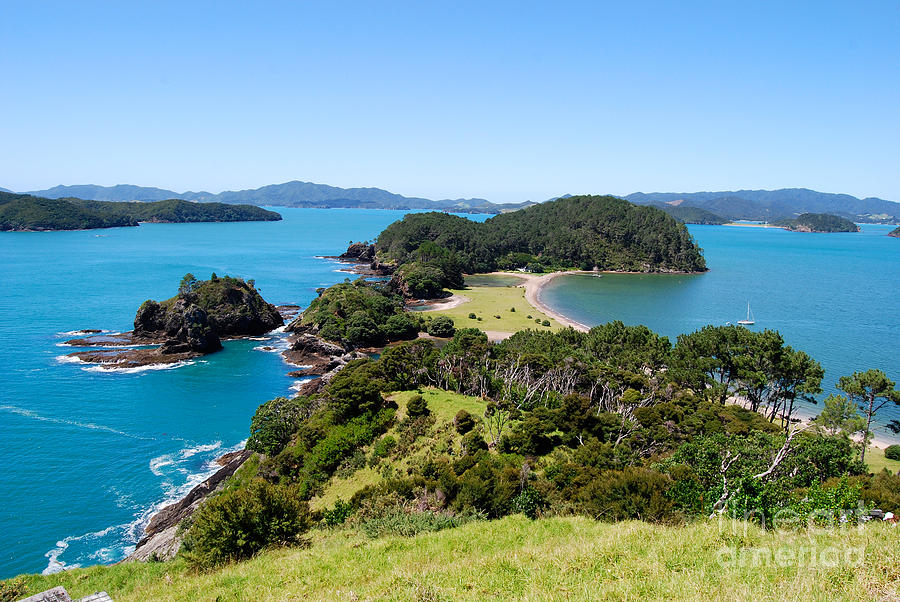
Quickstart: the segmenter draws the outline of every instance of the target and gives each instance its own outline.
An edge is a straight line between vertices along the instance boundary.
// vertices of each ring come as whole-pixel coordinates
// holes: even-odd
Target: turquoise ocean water
[[[260,348],[279,344],[281,337],[227,342],[223,351],[175,369],[114,373],[58,359],[72,349],[57,346],[77,329],[98,328],[121,331],[130,329],[136,308],[147,298],[168,299],[186,271],[206,279],[212,271],[255,279],[264,297],[274,303],[307,305],[318,288],[344,279],[336,264],[315,257],[340,253],[350,240],[371,238],[404,213],[396,211],[275,209],[286,217],[283,222],[222,224],[147,224],[136,228],[54,233],[0,233],[0,455],[0,529],[6,544],[0,558],[0,576],[120,560],[133,546],[154,509],[183,495],[215,469],[212,460],[245,440],[251,416],[260,403],[288,392],[293,383],[279,355]],[[827,367],[829,382],[849,370],[878,366],[899,379],[894,344],[900,335],[900,308],[896,294],[900,280],[900,241],[883,236],[889,229],[866,225],[863,235],[803,235],[774,230],[697,226],[690,229],[705,251],[711,272],[696,276],[616,276],[560,278],[544,292],[545,301],[582,322],[593,324],[612,319],[645,324],[671,337],[704,325],[741,319],[750,300],[759,326],[781,329],[789,343],[810,352]]]
[[[710,272],[696,275],[571,275],[555,279],[542,291],[541,300],[570,318],[590,326],[618,319],[630,325],[643,324],[674,341],[679,334],[695,331],[707,324],[735,323],[746,317],[748,301],[757,323],[751,328],[779,330],[790,346],[807,352],[824,366],[826,373],[823,388],[832,393],[838,377],[871,368],[883,369],[894,381],[900,381],[900,296],[900,240],[885,236],[894,226],[862,225],[862,234],[809,234],[769,228],[689,225],[689,229],[704,252]],[[900,417],[896,405],[885,409],[881,422]],[[808,416],[818,413],[817,407],[807,403],[801,411]],[[878,434],[889,435],[883,428]]]
[[[405,212],[365,210],[307,210],[278,208],[285,221],[223,224],[146,224],[136,228],[46,233],[0,233],[0,458],[0,532],[7,544],[0,558],[0,576],[120,560],[136,541],[153,510],[180,497],[217,468],[210,461],[244,441],[255,408],[268,399],[289,393],[293,383],[279,354],[254,348],[279,344],[279,339],[226,341],[225,350],[176,369],[116,373],[60,361],[59,356],[74,350],[57,346],[77,329],[95,328],[129,331],[137,308],[147,297],[159,300],[172,296],[186,271],[207,279],[212,271],[254,279],[264,298],[276,304],[308,304],[318,287],[331,285],[346,277],[336,263],[315,257],[342,253],[349,241],[372,238]]]

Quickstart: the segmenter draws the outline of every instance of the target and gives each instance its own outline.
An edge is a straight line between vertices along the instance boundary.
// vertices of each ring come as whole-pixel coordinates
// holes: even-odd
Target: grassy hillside
[[[459,528],[407,538],[391,537],[372,539],[348,530],[317,532],[309,548],[270,550],[249,561],[206,574],[191,574],[182,562],[119,565],[76,570],[51,576],[29,576],[24,579],[25,594],[63,584],[74,598],[104,589],[118,602],[153,600],[461,600],[671,599],[690,600],[770,600],[803,599],[858,600],[895,599],[900,582],[900,548],[896,544],[897,530],[880,523],[863,528],[819,533],[765,531],[749,524],[702,522],[680,528],[633,521],[611,524],[575,517],[530,520],[518,514],[498,521],[471,523]]]
[[[513,286],[470,286],[464,289],[451,291],[456,295],[464,296],[468,301],[452,308],[430,312],[429,315],[445,315],[452,318],[457,328],[477,328],[490,332],[514,333],[525,329],[556,330],[562,327],[557,321],[530,305],[525,298],[525,288]],[[550,326],[543,326],[543,320],[549,321]],[[475,318],[471,318],[470,314],[475,314]]]

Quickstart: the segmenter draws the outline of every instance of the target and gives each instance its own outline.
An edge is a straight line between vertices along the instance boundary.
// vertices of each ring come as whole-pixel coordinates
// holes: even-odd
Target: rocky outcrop
[[[341,270],[365,276],[390,276],[396,268],[392,265],[383,263],[377,258],[374,244],[368,244],[360,242],[351,242],[347,250],[342,254],[338,256],[329,256],[328,258],[351,264],[353,264],[353,268],[346,270]]]
[[[159,349],[163,353],[178,353],[188,351],[208,353],[220,350],[222,347],[218,329],[211,322],[209,314],[189,299],[178,297],[166,307],[152,300],[145,301],[139,309],[134,320],[134,336],[143,339],[163,339],[163,346]]]
[[[208,281],[199,282],[189,275],[183,281],[178,295],[161,303],[151,300],[145,301],[136,312],[133,331],[117,335],[99,335],[67,341],[68,345],[88,347],[121,347],[139,345],[157,345],[155,349],[129,349],[75,352],[69,355],[90,363],[97,363],[106,368],[131,368],[155,364],[169,364],[217,351],[222,348],[221,339],[262,335],[284,324],[282,316],[274,305],[267,303],[250,282],[235,278],[214,276]]]
[[[375,257],[375,245],[361,242],[351,242],[347,250],[337,258],[344,261],[371,262]]]
[[[145,529],[145,535],[139,542],[133,552],[125,561],[169,560],[174,557],[181,545],[181,539],[177,534],[179,524],[196,510],[210,494],[216,491],[226,479],[235,473],[252,454],[248,449],[221,457],[223,461],[228,460],[224,466],[205,481],[190,491],[187,496],[175,503],[165,507],[152,517],[150,522]]]

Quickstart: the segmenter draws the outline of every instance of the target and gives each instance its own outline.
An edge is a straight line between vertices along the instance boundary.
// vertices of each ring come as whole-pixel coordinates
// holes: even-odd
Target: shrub
[[[633,519],[639,519],[649,521],[662,521],[672,517],[673,504],[667,494],[671,481],[669,477],[656,471],[637,467],[627,467],[622,471],[606,471],[586,486],[583,491],[585,510],[599,519],[615,521]]]
[[[537,491],[530,486],[526,486],[517,497],[512,500],[513,512],[521,513],[532,519],[536,518],[542,504],[541,498]]]
[[[426,401],[422,395],[415,394],[410,398],[407,404],[407,415],[413,418],[427,414],[429,412]]]
[[[6,581],[0,581],[0,602],[12,602],[25,597],[28,592],[28,587],[24,576],[20,576]]]
[[[428,334],[436,337],[447,338],[452,337],[455,332],[454,324],[452,319],[446,316],[439,316],[434,318],[428,326]]]
[[[329,406],[334,412],[336,422],[343,422],[354,416],[377,411],[383,405],[382,391],[387,389],[387,384],[383,379],[379,368],[375,362],[367,359],[350,361],[332,380],[327,389],[329,400]]]
[[[466,434],[474,428],[476,424],[475,418],[467,411],[461,408],[454,418],[454,425],[457,432],[462,435]]]
[[[372,453],[374,458],[380,458],[387,457],[396,446],[397,442],[393,436],[387,435],[381,439],[374,445]]]
[[[406,340],[415,338],[419,330],[418,325],[414,323],[412,319],[405,314],[395,314],[386,321],[382,328],[385,336],[390,340]]]
[[[525,317],[530,320],[533,319],[533,316],[529,314]]]
[[[193,522],[184,540],[183,547],[188,562],[196,568],[207,569],[227,563],[247,559],[266,547],[303,544],[302,535],[311,527],[308,505],[301,501],[291,488],[280,485],[273,485],[261,480],[255,480],[245,487],[226,491],[209,499],[195,514]]]
[[[798,518],[806,523],[821,526],[835,526],[853,519],[855,513],[860,509],[860,504],[862,485],[858,483],[851,483],[847,477],[842,477],[837,483],[821,486],[818,482],[814,482],[803,498],[792,507]]]
[[[331,509],[326,509],[322,514],[322,520],[325,525],[331,527],[343,524],[353,512],[353,507],[348,503],[340,499],[339,498]]]
[[[423,532],[432,532],[450,528],[454,528],[475,520],[483,520],[487,517],[482,513],[475,511],[469,511],[457,514],[444,510],[427,507],[423,509],[419,505],[425,500],[409,500],[393,491],[384,495],[365,499],[362,503],[354,521],[366,535],[372,538],[390,535],[410,537]]]
[[[360,527],[368,537],[373,538],[389,535],[395,535],[411,537],[423,532],[434,532],[449,528],[454,528],[475,520],[484,520],[484,515],[475,512],[458,515],[427,510],[420,512],[397,509],[385,513],[380,516],[371,518],[361,522]]]
[[[515,307],[511,307],[509,311],[513,313],[517,312],[516,311]]]
[[[310,400],[305,397],[290,398],[278,397],[263,404],[259,407],[253,417],[250,428],[251,434],[246,445],[247,449],[269,455],[275,455],[283,449],[299,426],[302,420],[309,415]]]
[[[488,446],[481,433],[476,430],[471,430],[464,435],[461,442],[462,450],[465,455],[473,455],[482,450],[487,450]]]
[[[895,444],[887,447],[884,452],[885,457],[892,460],[900,460],[900,445]]]
[[[550,325],[550,324],[549,320],[546,320],[546,319],[541,322],[542,326],[549,327]]]
[[[476,319],[477,317],[475,313],[473,312],[471,312],[468,314],[468,318],[471,319]]]

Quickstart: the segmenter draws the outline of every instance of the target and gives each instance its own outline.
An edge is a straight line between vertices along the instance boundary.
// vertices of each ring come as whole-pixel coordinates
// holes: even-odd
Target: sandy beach
[[[526,299],[532,306],[541,311],[563,325],[571,327],[577,330],[585,332],[589,330],[589,327],[567,317],[551,308],[540,301],[540,291],[555,278],[559,276],[569,274],[586,273],[588,272],[555,272],[548,274],[533,274],[521,272],[492,272],[491,275],[515,276],[523,280],[522,284],[517,285],[525,288],[525,295]]]
[[[434,300],[429,300],[428,303],[429,307],[425,309],[418,309],[417,311],[425,312],[434,311],[441,311],[451,309],[469,301],[470,299],[460,294],[452,294],[451,296],[444,299]]]

